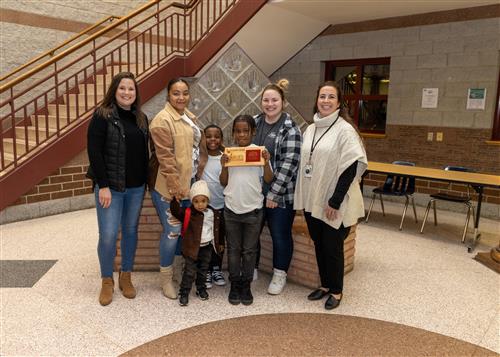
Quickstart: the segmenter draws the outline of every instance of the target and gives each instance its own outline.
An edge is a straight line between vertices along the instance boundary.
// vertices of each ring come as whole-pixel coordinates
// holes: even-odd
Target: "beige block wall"
[[[453,22],[361,32],[357,32],[355,27],[348,33],[324,35],[318,36],[273,74],[272,79],[286,78],[290,80],[289,100],[305,118],[310,118],[318,85],[324,80],[324,61],[387,57],[391,57],[389,94],[387,114],[387,125],[397,125],[455,127],[477,129],[492,128],[496,100],[498,79],[500,64],[500,17],[476,20]],[[467,88],[487,88],[485,110],[466,110]],[[421,108],[422,88],[439,88],[438,108],[434,109]]]
[[[0,3],[0,8],[22,11],[41,15],[56,16],[61,19],[74,20],[82,20],[90,23],[94,23],[110,15],[122,16],[129,13],[138,7],[148,2],[148,0],[53,0],[49,1],[29,0],[2,0]]]
[[[5,16],[0,17],[0,61],[1,65],[0,72],[4,74],[21,65],[40,54],[60,44],[83,29],[82,22],[90,26],[110,15],[121,16],[126,15],[138,7],[148,2],[147,0],[108,0],[104,1],[98,0],[80,0],[68,1],[64,0],[44,1],[22,0],[1,0],[0,5],[0,10],[5,9],[46,16],[43,26],[27,26],[21,23],[11,22],[6,22]],[[67,28],[70,23],[75,21],[74,32],[62,31],[61,28]]]

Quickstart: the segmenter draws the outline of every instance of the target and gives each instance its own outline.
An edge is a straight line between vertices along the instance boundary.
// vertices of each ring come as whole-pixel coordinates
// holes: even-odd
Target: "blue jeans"
[[[155,190],[151,190],[151,194],[152,200],[155,207],[163,228],[163,230],[160,236],[159,252],[160,258],[160,266],[165,267],[172,266],[175,255],[181,255],[181,240],[179,238],[182,226],[181,222],[170,213],[170,202],[165,199],[162,195]],[[181,200],[181,207],[190,207],[190,200]]]
[[[99,188],[96,184],[95,191],[95,195],[99,234],[99,240],[97,250],[99,259],[102,278],[113,277],[113,265],[116,253],[116,243],[120,226],[122,234],[121,243],[121,253],[122,257],[121,266],[121,271],[130,272],[133,268],[135,255],[137,244],[137,232],[140,213],[142,206],[145,189],[144,185],[139,187],[128,188],[123,192],[117,191],[110,189],[112,197],[110,206],[104,209],[99,202]]]
[[[282,208],[278,207],[274,208],[265,208],[265,220],[266,220],[271,234],[273,246],[273,267],[280,270],[288,271],[293,253],[293,247],[292,228],[295,215],[295,212],[292,205],[286,205],[286,208]]]

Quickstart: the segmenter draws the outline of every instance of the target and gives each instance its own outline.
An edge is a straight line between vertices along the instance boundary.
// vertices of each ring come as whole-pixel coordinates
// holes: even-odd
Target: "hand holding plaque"
[[[245,147],[233,147],[225,148],[224,153],[228,159],[225,166],[229,167],[234,166],[263,166],[265,163],[262,153],[265,148],[264,146],[247,146]]]

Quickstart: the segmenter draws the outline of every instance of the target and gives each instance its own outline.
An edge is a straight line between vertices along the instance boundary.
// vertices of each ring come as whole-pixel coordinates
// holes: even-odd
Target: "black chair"
[[[383,186],[378,187],[373,190],[372,198],[365,222],[368,222],[370,214],[372,210],[376,195],[379,195],[382,209],[383,216],[385,216],[385,212],[382,195],[385,195],[399,197],[405,197],[406,199],[404,208],[401,219],[399,230],[402,230],[403,224],[410,198],[411,198],[415,218],[415,222],[418,223],[413,194],[415,190],[415,178],[412,176],[388,175]],[[392,164],[410,166],[415,166],[415,163],[403,161],[394,161]]]
[[[470,219],[470,215],[472,210],[473,222],[475,219],[475,209],[472,203],[470,193],[470,188],[472,188],[472,185],[467,185],[467,195],[463,196],[447,193],[439,193],[430,195],[431,198],[428,203],[421,228],[420,233],[424,233],[423,232],[425,225],[429,212],[432,203],[434,214],[434,224],[437,225],[436,201],[439,200],[464,204],[467,208],[467,215],[462,237],[462,243],[464,243],[467,232]],[[443,170],[450,171],[473,172],[475,171],[465,167],[455,166],[446,166]]]

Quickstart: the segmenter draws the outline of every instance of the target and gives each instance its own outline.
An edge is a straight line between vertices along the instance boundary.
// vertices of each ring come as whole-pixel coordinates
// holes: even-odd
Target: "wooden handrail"
[[[151,0],[151,1],[126,16],[121,18],[116,22],[97,32],[86,39],[74,45],[51,59],[27,72],[19,77],[11,81],[4,85],[0,86],[0,93],[2,93],[19,83],[32,76],[45,68],[70,54],[108,32],[148,9],[161,1],[162,0]],[[192,0],[186,5],[175,3],[181,6],[180,7],[184,8],[184,6],[193,6],[200,0]]]
[[[112,21],[115,19],[121,19],[117,16],[111,15],[104,19],[87,28],[86,28],[77,34],[65,41],[61,44],[53,48],[34,58],[28,62],[18,67],[9,73],[1,77],[0,81],[3,81],[27,67],[37,62],[41,59],[47,56],[53,56],[56,51],[61,48],[74,41],[80,37],[86,34],[102,24],[108,21]]]
[[[187,4],[185,4],[177,2],[172,3],[171,5],[175,7],[181,8],[186,10],[196,5],[200,0],[192,0]]]

